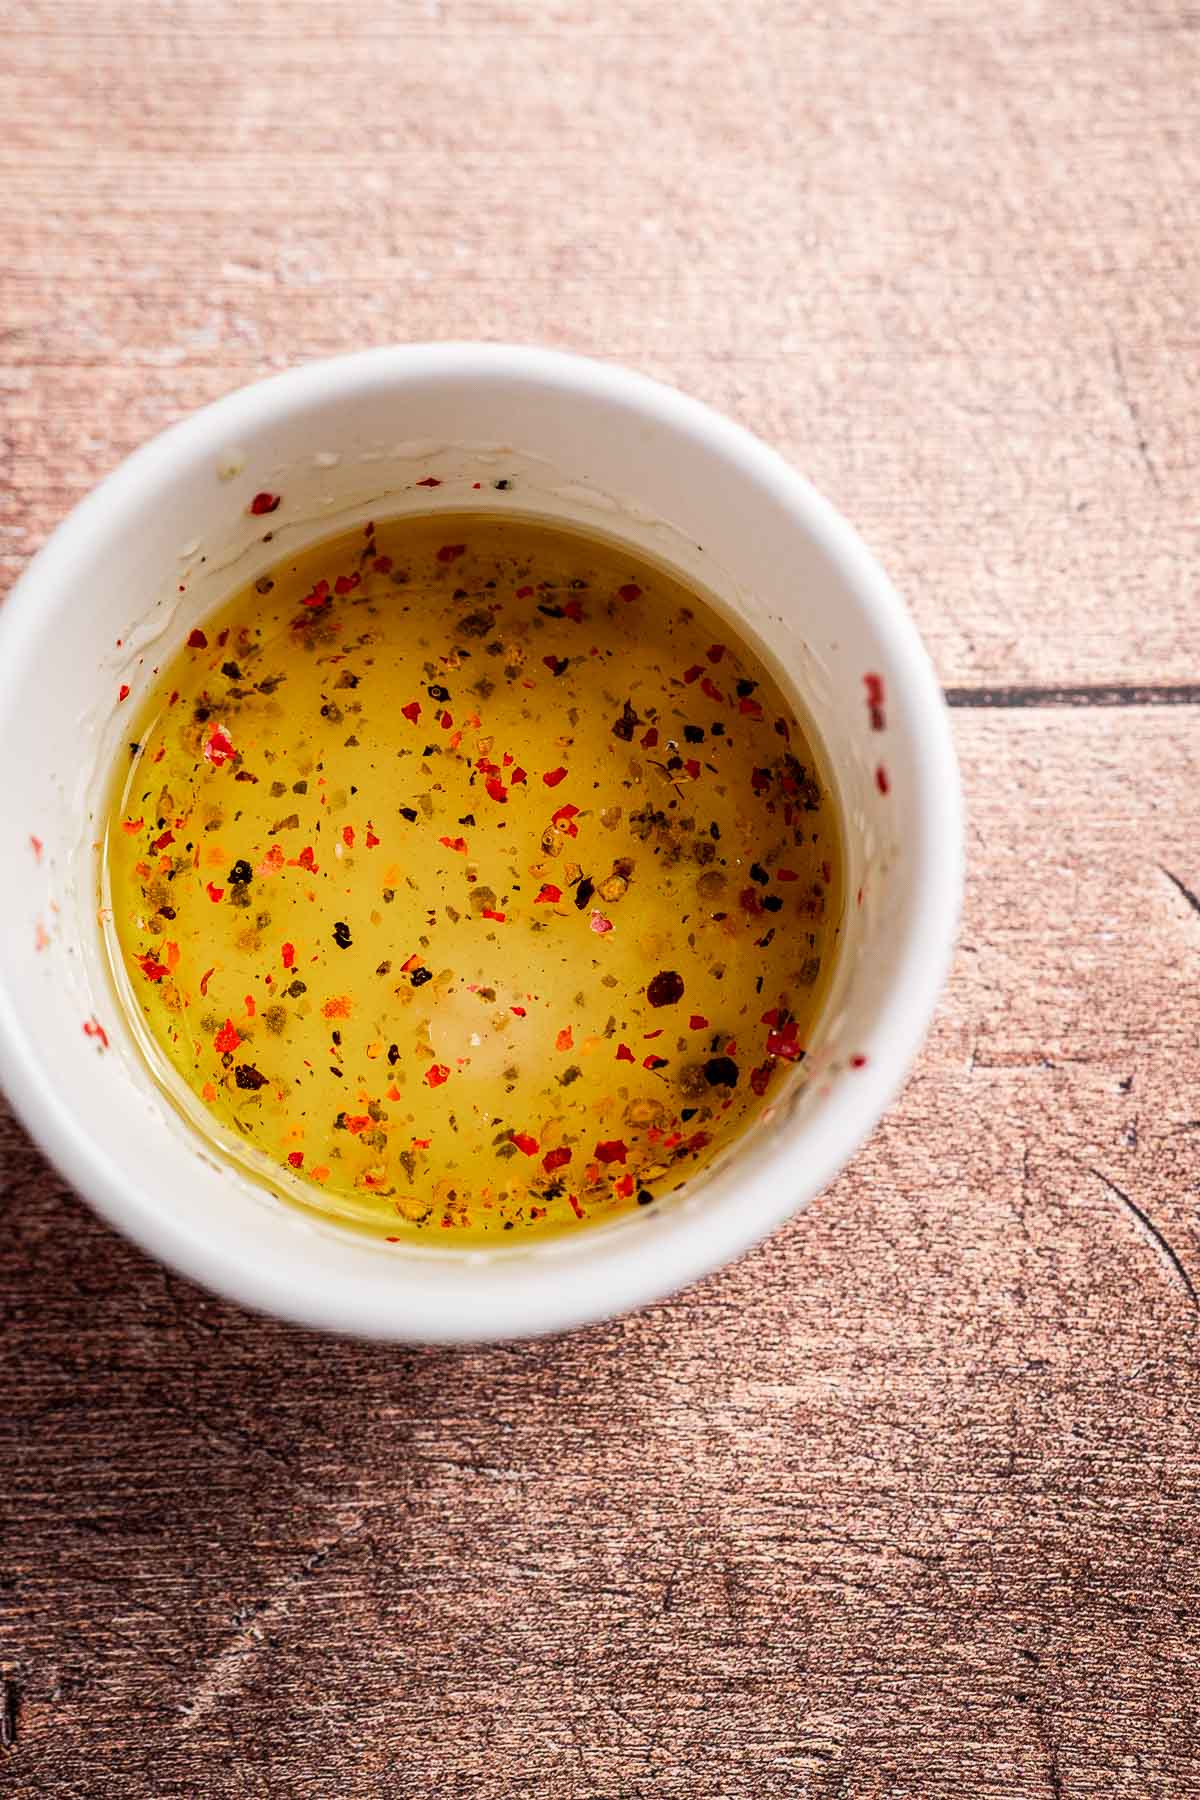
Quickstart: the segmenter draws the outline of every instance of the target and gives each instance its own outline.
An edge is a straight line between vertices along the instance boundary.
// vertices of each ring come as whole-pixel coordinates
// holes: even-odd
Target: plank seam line
[[[1174,705],[1200,705],[1200,683],[1142,685],[1127,684],[986,686],[978,687],[952,686],[943,689],[947,704],[954,708],[992,708],[997,709],[1071,707],[1132,707]]]

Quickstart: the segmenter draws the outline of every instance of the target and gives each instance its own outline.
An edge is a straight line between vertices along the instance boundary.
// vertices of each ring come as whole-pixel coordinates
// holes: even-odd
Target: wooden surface
[[[1198,17],[1180,0],[957,0],[812,8],[743,0],[435,0],[369,8],[347,0],[16,1],[0,14],[0,551],[10,579],[72,501],[145,436],[236,383],[316,354],[389,339],[479,334],[578,347],[670,378],[762,431],[858,522],[905,590],[953,697],[970,810],[970,885],[961,949],[932,1040],[906,1093],[865,1152],[809,1212],[736,1267],[637,1317],[541,1345],[427,1354],[329,1341],[241,1314],[151,1265],[92,1218],[1,1115],[0,1509],[0,1789],[13,1794],[813,1800],[1200,1796],[1200,1226],[1200,623],[1196,620]]]

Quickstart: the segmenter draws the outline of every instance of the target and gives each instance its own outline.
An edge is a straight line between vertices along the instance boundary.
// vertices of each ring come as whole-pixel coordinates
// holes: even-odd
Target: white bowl
[[[0,835],[8,875],[0,894],[0,1082],[32,1136],[83,1196],[140,1245],[198,1281],[251,1306],[338,1331],[414,1341],[486,1340],[562,1329],[655,1299],[732,1258],[808,1201],[843,1166],[898,1090],[922,1040],[948,965],[960,901],[962,828],[957,770],[942,696],[918,636],[893,588],[849,526],[773,451],[703,405],[626,370],[556,353],[492,345],[434,344],[365,351],[306,367],[235,393],[183,422],[134,455],[75,509],[32,563],[0,613]],[[698,582],[769,658],[815,728],[842,808],[849,898],[835,983],[806,1060],[734,1149],[672,1201],[573,1238],[486,1253],[379,1243],[313,1220],[253,1185],[183,1123],[153,1085],[110,990],[98,921],[96,848],[106,776],[151,674],[219,600],[291,549],[368,517],[478,505],[481,498],[614,533]],[[865,674],[885,684],[885,728],[873,728]],[[252,518],[246,504],[262,488],[283,496],[277,512]]]

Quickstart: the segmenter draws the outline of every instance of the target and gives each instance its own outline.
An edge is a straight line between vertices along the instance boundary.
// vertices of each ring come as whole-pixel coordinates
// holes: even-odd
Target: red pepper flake
[[[301,604],[310,609],[317,609],[324,605],[329,597],[330,589],[328,581],[322,578],[314,586],[310,593],[302,599]],[[302,619],[300,623],[305,623]]]
[[[530,1134],[521,1132],[510,1132],[510,1141],[524,1154],[531,1157],[536,1154],[539,1148],[538,1140]]]
[[[653,1071],[663,1067],[667,1066],[667,1060],[652,1053],[643,1059],[643,1067],[648,1070]]]
[[[526,1008],[515,1004],[510,1006],[511,1012],[517,1016],[522,1017],[526,1017]]]
[[[632,1173],[627,1173],[615,1181],[613,1192],[620,1198],[628,1198],[633,1194],[635,1185]]]
[[[823,861],[821,865],[821,872],[823,881],[828,885],[831,883],[832,877],[831,864],[827,861]]]
[[[419,720],[421,708],[420,703],[416,701],[412,701],[401,708],[403,716],[415,725]]]
[[[215,768],[221,767],[236,754],[234,744],[226,732],[219,725],[214,725],[203,749],[203,757]]]
[[[482,917],[496,922],[502,923],[506,921],[506,915],[503,911],[499,911],[488,909],[484,909],[481,914]]]
[[[616,1060],[633,1063],[636,1060],[634,1054],[630,1047],[622,1043],[618,1045],[616,1053]]]
[[[876,786],[881,795],[888,795],[890,788],[890,781],[886,769],[882,763],[877,768],[875,774]]]
[[[885,696],[884,680],[878,673],[867,672],[862,679],[866,690],[866,698],[870,717],[871,729],[878,731],[884,729],[886,722],[884,710]]]
[[[527,780],[526,770],[519,766],[512,770],[510,777],[510,786],[525,784]]]
[[[155,851],[160,851],[164,849],[175,841],[174,835],[172,831],[166,829],[157,839],[153,841],[150,847]]]
[[[343,575],[336,578],[334,584],[334,592],[340,596],[346,595],[354,591],[360,584],[361,574],[356,570],[351,576]]]
[[[547,883],[542,886],[539,892],[535,897],[534,904],[540,904],[544,903],[557,904],[562,898],[562,889],[556,885]]]
[[[797,872],[789,868],[783,868],[775,870],[775,879],[780,882],[791,882],[795,881],[799,878]]]
[[[517,589],[515,596],[518,599],[523,599],[532,596],[534,592],[534,588],[530,585],[526,585]]]
[[[441,836],[438,841],[443,846],[459,853],[466,854],[468,848],[466,839],[460,836],[453,838],[446,836]]]
[[[684,767],[686,772],[691,779],[698,779],[701,771],[701,765],[697,759],[690,758],[685,760]]]
[[[562,609],[564,616],[577,623],[581,623],[585,620],[582,603],[576,596],[565,602]]]
[[[251,501],[248,510],[251,515],[260,516],[274,512],[280,504],[281,496],[262,491],[256,494]]]
[[[199,990],[201,997],[207,997],[208,987],[209,982],[216,969],[211,967],[201,975],[199,986]]]
[[[224,889],[216,887],[211,881],[206,884],[206,893],[213,903],[219,903],[223,897]]]
[[[368,824],[365,841],[368,848],[378,847],[381,841],[378,835],[376,835],[370,825]]]
[[[555,1047],[557,1051],[561,1052],[573,1049],[573,1034],[571,1026],[567,1025],[558,1031],[556,1038]]]
[[[751,785],[755,793],[761,793],[768,790],[771,784],[771,776],[769,770],[762,768],[755,768],[752,772]]]
[[[605,935],[613,930],[613,922],[608,918],[597,911],[593,911],[589,922],[591,930],[598,935]]]
[[[709,1021],[704,1015],[698,1014],[692,1014],[689,1020],[689,1029],[696,1030],[705,1029],[709,1026]]]
[[[629,583],[617,588],[618,595],[625,603],[630,603],[640,598],[643,591],[636,583]]]
[[[85,1035],[98,1040],[102,1049],[108,1049],[109,1041],[106,1031],[94,1016],[83,1022],[82,1029]]]
[[[761,703],[753,697],[743,697],[739,703],[739,714],[761,721],[763,714]]]
[[[441,485],[441,480],[430,475],[418,481],[415,485],[427,488],[435,488]]]
[[[214,1039],[214,1047],[218,1055],[233,1054],[243,1040],[231,1018],[227,1018],[226,1022],[217,1033]]]
[[[372,1121],[369,1115],[355,1115],[357,1116],[346,1117],[344,1121],[345,1127],[351,1134],[357,1136],[370,1127]]]
[[[273,845],[268,849],[258,867],[257,872],[261,874],[275,873],[285,865],[285,859],[283,849],[278,845]]]
[[[204,630],[195,627],[190,633],[187,640],[187,647],[201,649],[208,647],[208,640]]]
[[[244,998],[244,1006],[247,1017],[252,1018],[256,1016],[256,1003],[253,995],[247,994]]]
[[[627,1147],[623,1140],[598,1141],[595,1147],[594,1154],[600,1163],[609,1164],[616,1162],[625,1163],[627,1159]]]
[[[304,1154],[301,1150],[288,1153],[287,1160],[290,1166],[295,1169],[302,1168],[304,1160]]]
[[[547,1174],[551,1174],[558,1169],[568,1165],[572,1159],[572,1151],[570,1147],[564,1146],[547,1151],[543,1159],[543,1168]]]
[[[707,649],[706,656],[710,663],[717,664],[722,660],[726,652],[726,647],[720,644],[713,644]]]
[[[499,777],[494,775],[488,777],[485,784],[487,794],[495,801],[502,804],[507,802],[507,790]]]
[[[392,557],[385,555],[381,555],[373,558],[372,567],[375,572],[381,574],[387,574],[391,572],[394,566]]]
[[[122,684],[119,689],[118,698],[118,704],[127,699],[131,691],[129,684]]]
[[[659,743],[659,733],[656,727],[649,727],[642,737],[641,742],[642,747],[649,749],[656,747]]]
[[[435,1063],[425,1071],[424,1080],[431,1088],[435,1088],[445,1083],[450,1074],[449,1066]]]
[[[705,696],[715,703],[723,703],[725,698],[724,694],[716,685],[709,676],[705,675],[700,684],[701,690]]]
[[[229,634],[229,628],[227,627],[222,629],[217,638],[217,642],[218,646],[223,648],[227,641]]]
[[[463,543],[456,545],[443,545],[437,552],[437,560],[444,564],[448,564],[460,558],[465,552],[466,547]]]
[[[290,862],[288,866],[298,866],[311,873],[319,873],[319,867],[316,863],[314,850],[312,846],[306,846],[295,860]]]
[[[153,982],[158,982],[170,972],[166,964],[157,961],[153,954],[148,954],[137,959],[139,965],[144,975]]]
[[[751,1088],[757,1097],[761,1097],[765,1095],[773,1070],[774,1064],[771,1058],[751,1071],[749,1078]]]
[[[686,1142],[685,1147],[688,1151],[694,1154],[707,1147],[711,1140],[710,1134],[703,1131],[697,1131]]]
[[[561,766],[551,771],[543,773],[542,780],[546,786],[552,788],[560,784],[567,774],[566,769]]]
[[[350,1016],[352,1008],[352,1002],[348,995],[330,997],[322,1006],[322,1015],[326,1020],[335,1019],[344,1019]]]
[[[867,1065],[867,1057],[860,1053],[856,1053],[850,1057],[850,1066],[855,1069],[859,1069]]]
[[[439,716],[439,723],[444,730],[450,730],[453,725],[453,718],[448,710],[443,710]]]
[[[577,1197],[570,1193],[567,1197],[569,1203],[576,1217],[582,1221],[584,1214]]]
[[[766,1049],[769,1055],[782,1058],[789,1061],[798,1061],[804,1057],[805,1052],[798,1042],[798,1027],[796,1021],[790,1020],[779,1028],[769,1031],[766,1042]]]
[[[135,820],[126,820],[122,822],[121,829],[128,835],[136,835],[144,825],[144,815]]]
[[[692,665],[683,673],[683,681],[688,684],[694,683],[698,679],[705,673],[701,665]]]
[[[349,848],[353,848],[355,840],[354,828],[349,825],[343,827],[342,832],[343,843]]]

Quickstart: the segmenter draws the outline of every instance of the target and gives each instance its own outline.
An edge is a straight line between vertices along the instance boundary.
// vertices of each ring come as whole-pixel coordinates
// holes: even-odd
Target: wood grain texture
[[[954,713],[970,808],[970,885],[961,948],[938,1024],[907,1092],[862,1155],[808,1213],[734,1268],[637,1317],[536,1346],[420,1353],[334,1342],[237,1312],[150,1264],[91,1217],[1,1112],[0,1787],[15,1794],[621,1800],[1005,1800],[1200,1797],[1200,1366],[1200,1053],[1198,1045],[1200,706],[1011,703],[1014,689],[1181,690],[1200,680],[1195,614],[1197,21],[1178,0],[1036,0],[1016,10],[957,0],[900,10],[867,0],[815,12],[754,0],[504,0],[150,5],[19,2],[0,15],[0,563],[11,579],[67,506],[142,438],[243,379],[356,344],[422,336],[538,339],[632,362],[725,407],[778,444],[858,522],[906,591],[947,685],[993,696]]]

